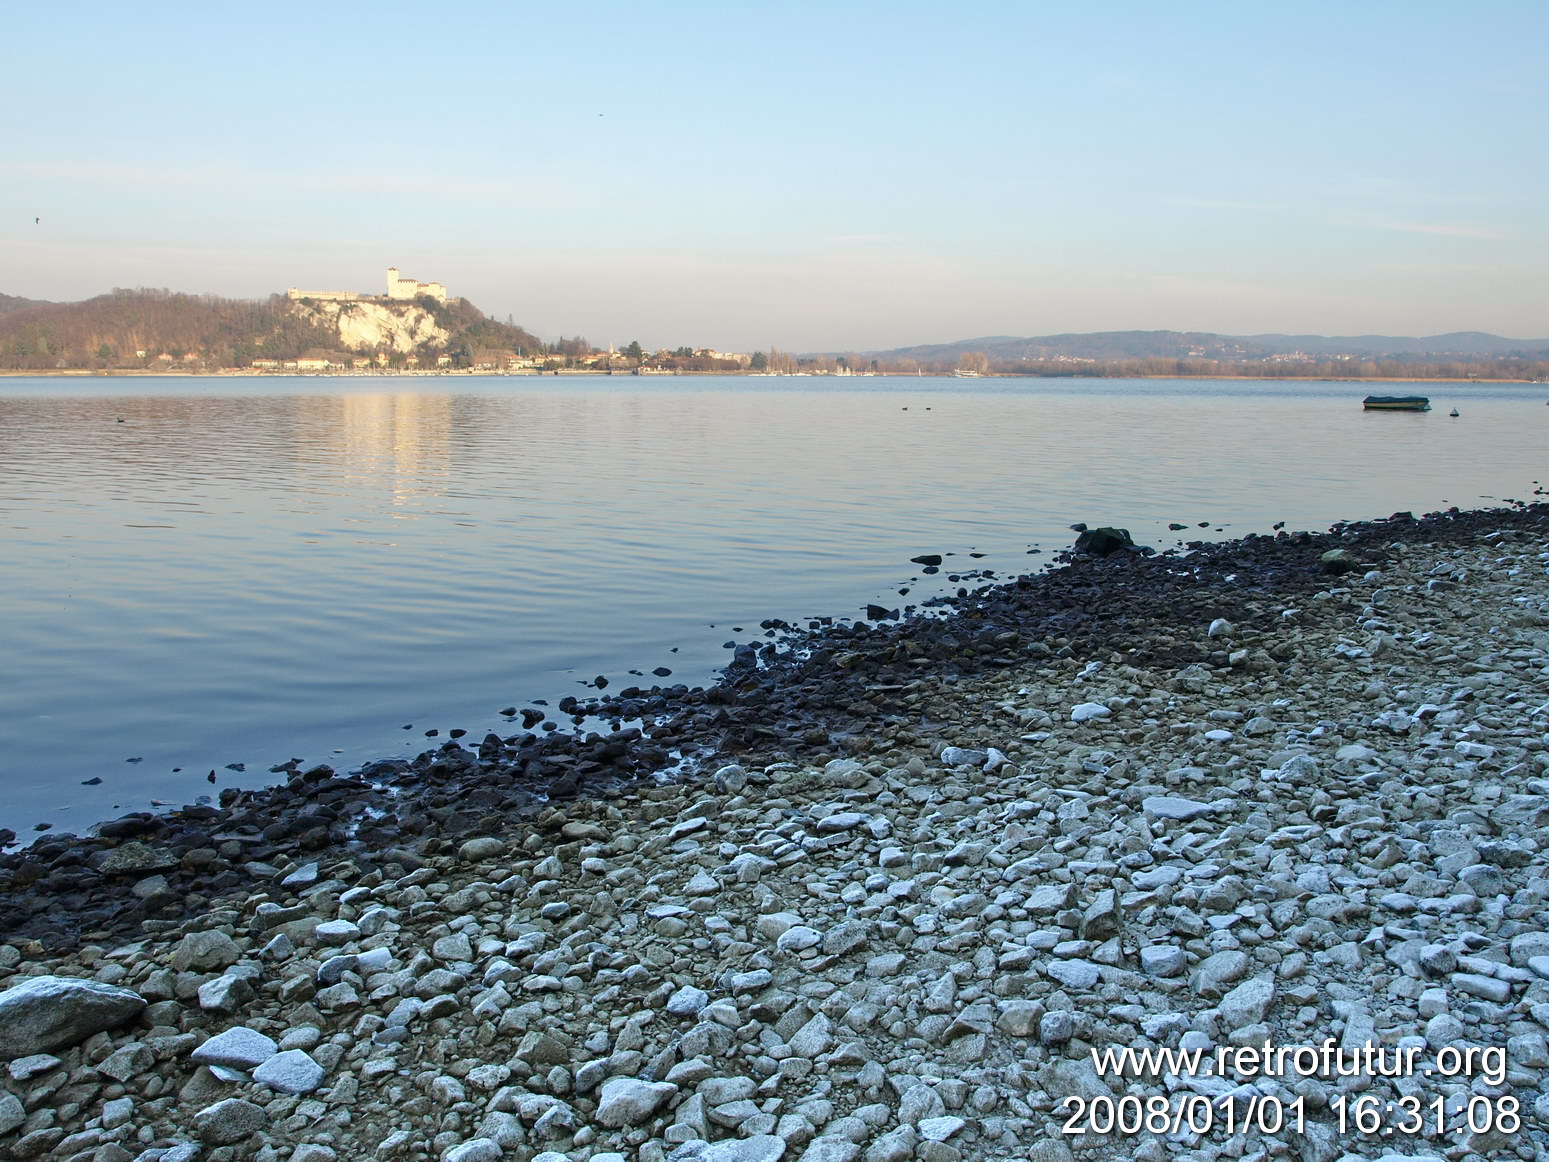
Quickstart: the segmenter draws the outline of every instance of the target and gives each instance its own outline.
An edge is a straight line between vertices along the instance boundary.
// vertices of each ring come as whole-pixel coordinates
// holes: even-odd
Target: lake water
[[[765,617],[861,616],[867,601],[894,606],[953,589],[951,567],[1027,572],[1072,541],[1071,522],[1126,526],[1142,544],[1331,525],[1333,521],[1529,497],[1544,466],[1545,386],[1382,385],[1432,396],[1431,414],[1362,413],[1362,384],[804,378],[440,378],[0,379],[0,823],[28,836],[39,821],[73,831],[124,812],[269,780],[268,767],[292,757],[341,765],[423,749],[426,729],[509,730],[498,710],[578,693],[598,674],[614,685],[706,681]],[[956,553],[940,576],[924,579],[908,559],[925,552]],[[1170,534],[1167,522],[1212,525]]]

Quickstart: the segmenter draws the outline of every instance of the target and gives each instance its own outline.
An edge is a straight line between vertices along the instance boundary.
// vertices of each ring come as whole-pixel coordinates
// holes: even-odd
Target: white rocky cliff
[[[432,313],[417,302],[335,301],[306,300],[293,302],[293,310],[301,317],[335,331],[343,348],[358,351],[385,350],[406,355],[422,345],[438,348],[445,348],[452,334],[440,325]]]

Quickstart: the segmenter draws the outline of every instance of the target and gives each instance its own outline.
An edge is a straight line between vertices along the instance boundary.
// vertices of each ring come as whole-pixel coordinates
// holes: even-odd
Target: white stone
[[[193,1050],[191,1060],[197,1064],[218,1065],[249,1071],[262,1064],[278,1052],[278,1046],[270,1037],[244,1026],[235,1026],[210,1038]]]
[[[788,1046],[792,1054],[812,1061],[827,1052],[832,1045],[833,1041],[829,1019],[820,1012],[807,1021],[790,1039]]]
[[[771,913],[759,916],[754,925],[756,933],[766,940],[775,941],[788,930],[802,923],[802,917],[798,914],[789,911]]]
[[[913,1158],[918,1142],[918,1134],[913,1126],[900,1126],[878,1138],[868,1149],[864,1157],[864,1162],[909,1162]]]
[[[677,1092],[677,1086],[664,1082],[648,1082],[634,1077],[614,1077],[603,1083],[598,1103],[596,1118],[602,1125],[615,1128],[639,1125],[647,1120]]]
[[[862,826],[870,821],[871,816],[858,812],[840,812],[818,820],[814,829],[820,833],[834,833],[848,831]]]
[[[379,947],[360,953],[356,958],[357,970],[366,975],[385,970],[393,960],[392,951],[386,947]]]
[[[965,765],[977,767],[982,767],[988,759],[988,751],[972,748],[963,748],[955,746],[948,746],[943,749],[940,758],[944,766],[953,767]]]
[[[1426,1024],[1424,1034],[1427,1045],[1435,1052],[1448,1045],[1460,1045],[1468,1043],[1467,1029],[1460,1020],[1448,1013],[1440,1013],[1429,1020]]]
[[[280,886],[288,888],[301,888],[309,886],[317,882],[320,877],[320,871],[319,864],[315,862],[308,862],[283,875],[279,880]]]
[[[1512,990],[1509,982],[1475,973],[1455,973],[1451,979],[1458,988],[1467,993],[1498,1004],[1503,1004],[1510,1000]]]
[[[1251,963],[1247,955],[1240,950],[1230,949],[1212,954],[1198,965],[1193,975],[1193,987],[1206,996],[1219,995],[1225,991],[1223,986],[1241,979],[1247,972]]]
[[[852,1162],[860,1154],[861,1146],[846,1138],[835,1135],[826,1135],[814,1139],[807,1147],[797,1162]]]
[[[430,953],[438,960],[452,962],[471,961],[473,957],[473,948],[467,935],[461,932],[435,939]]]
[[[23,1081],[50,1071],[62,1064],[61,1058],[48,1054],[34,1054],[12,1060],[7,1068],[12,1080]]]
[[[1363,762],[1376,757],[1376,751],[1369,747],[1359,743],[1351,743],[1340,746],[1335,752],[1335,761],[1352,762]]]
[[[1066,987],[1081,990],[1088,990],[1096,986],[1100,978],[1100,970],[1098,965],[1082,960],[1059,960],[1047,964],[1044,970],[1046,974]]]
[[[449,1148],[442,1156],[443,1162],[498,1162],[504,1156],[504,1151],[497,1142],[489,1138],[474,1138]]]
[[[917,1124],[919,1135],[929,1141],[945,1141],[963,1129],[966,1123],[963,1118],[950,1115],[922,1119]]]
[[[1188,821],[1214,814],[1218,808],[1218,804],[1201,802],[1178,796],[1151,796],[1143,799],[1142,806],[1146,812],[1158,818],[1179,821]]]
[[[734,993],[745,993],[758,991],[768,986],[773,981],[773,974],[767,970],[760,969],[747,972],[733,974],[728,981],[728,988]]]
[[[796,925],[782,933],[776,942],[776,948],[783,952],[798,952],[818,945],[822,939],[822,934],[815,929],[805,925]]]
[[[1231,1031],[1262,1021],[1275,997],[1274,980],[1266,975],[1243,981],[1220,999],[1219,1008],[1223,1024]]]
[[[728,1139],[711,1144],[697,1156],[697,1162],[779,1162],[788,1146],[784,1138],[770,1134],[761,1134],[742,1139]]]
[[[1166,978],[1180,976],[1186,972],[1189,961],[1187,952],[1183,949],[1175,946],[1161,945],[1153,945],[1140,948],[1140,961],[1142,970],[1151,975]]]
[[[1074,891],[1074,884],[1042,884],[1032,890],[1023,906],[1032,915],[1051,915],[1070,906]]]
[[[245,977],[224,975],[202,984],[196,992],[200,1009],[219,1014],[233,1014],[254,996],[253,987]]]
[[[751,1099],[757,1091],[757,1084],[753,1078],[741,1076],[731,1077],[710,1077],[699,1084],[698,1092],[709,1106],[716,1106],[735,1101]]]
[[[1084,723],[1089,721],[1109,718],[1112,713],[1109,707],[1100,703],[1092,702],[1078,704],[1073,707],[1071,713],[1071,720],[1076,723]]]
[[[1131,886],[1140,891],[1151,891],[1178,883],[1183,877],[1183,869],[1170,865],[1161,866],[1137,872],[1131,875]]]
[[[680,1016],[688,1016],[697,1015],[710,1001],[707,993],[690,985],[679,989],[668,998],[665,1006],[668,1012]]]
[[[341,946],[359,938],[361,934],[359,927],[352,922],[345,920],[333,920],[319,924],[315,930],[316,937],[321,943],[332,946]]]
[[[136,992],[88,979],[46,975],[23,978],[0,994],[0,1061],[33,1055],[77,1044],[94,1034],[114,1028],[138,1014],[147,1004]]]
[[[323,1068],[304,1051],[298,1048],[279,1052],[259,1066],[253,1072],[253,1080],[278,1092],[293,1095],[309,1093],[315,1090],[321,1085],[324,1074]]]

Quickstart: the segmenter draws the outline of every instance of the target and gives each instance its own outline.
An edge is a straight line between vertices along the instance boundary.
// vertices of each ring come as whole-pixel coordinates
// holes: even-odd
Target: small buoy
[[[1452,418],[1458,418],[1459,414],[1458,410],[1455,408],[1450,411],[1449,415]]]

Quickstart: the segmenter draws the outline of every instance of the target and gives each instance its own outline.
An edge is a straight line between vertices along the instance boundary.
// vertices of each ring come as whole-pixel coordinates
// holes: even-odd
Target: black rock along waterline
[[[24,850],[0,855],[0,942],[32,942],[53,953],[87,942],[118,943],[202,912],[223,894],[248,889],[270,873],[273,858],[346,850],[361,869],[392,862],[409,868],[467,838],[540,827],[548,802],[607,793],[625,782],[673,772],[671,777],[696,778],[727,760],[754,767],[787,760],[808,763],[927,746],[947,735],[946,725],[902,703],[924,680],[949,686],[960,678],[1048,655],[1098,660],[1121,652],[1137,663],[1175,666],[1214,661],[1212,645],[1169,631],[1205,619],[1228,618],[1249,637],[1269,626],[1268,603],[1328,586],[1321,555],[1342,548],[1358,563],[1381,564],[1385,545],[1410,539],[1465,544],[1498,529],[1549,530],[1549,504],[1515,506],[1344,523],[1323,534],[1252,535],[1218,544],[1190,543],[1187,553],[1068,555],[1059,567],[944,601],[940,613],[885,623],[832,624],[811,632],[768,621],[779,637],[740,644],[720,681],[706,687],[633,687],[587,699],[565,698],[556,709],[574,721],[641,721],[648,725],[597,733],[531,731],[543,716],[525,712],[526,732],[487,736],[472,749],[454,740],[409,759],[383,759],[346,774],[325,766],[291,770],[284,785],[222,792],[219,806],[191,805],[163,814],[135,813],[101,825],[92,837],[45,837]],[[143,888],[152,873],[165,877],[165,888]]]

